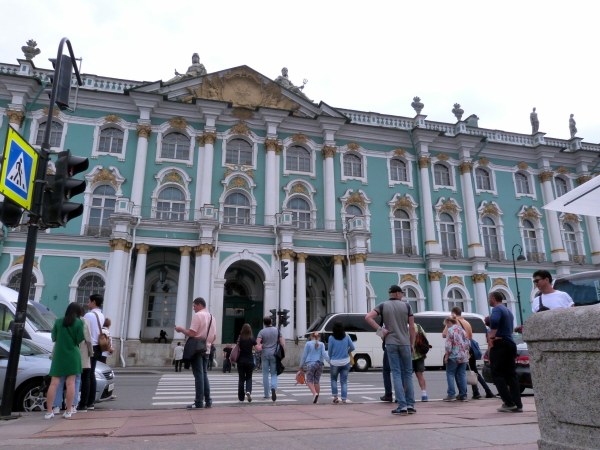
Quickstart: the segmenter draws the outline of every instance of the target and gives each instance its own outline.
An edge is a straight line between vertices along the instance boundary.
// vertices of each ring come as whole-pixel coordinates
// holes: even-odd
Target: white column
[[[430,271],[429,274],[430,287],[431,301],[431,305],[432,311],[443,311],[442,293],[441,288],[440,280],[444,273],[437,271]]]
[[[476,274],[471,276],[474,286],[476,309],[476,313],[485,316],[489,315],[489,311],[488,298],[486,290],[486,281],[488,277],[487,274]]]
[[[367,258],[367,254],[361,253],[353,255],[355,260],[354,270],[355,280],[354,310],[355,313],[368,313],[366,290],[366,279],[365,262]]]
[[[560,226],[557,214],[555,211],[545,210],[546,222],[548,227],[551,249],[551,256],[552,262],[564,261],[568,261],[568,253],[564,250],[561,235]],[[543,199],[544,203],[546,204],[554,200],[554,198],[551,181],[554,175],[552,171],[547,171],[538,175],[542,189]]]
[[[115,239],[110,241],[111,249],[111,253],[109,263],[109,277],[107,281],[104,299],[103,310],[104,316],[110,318],[113,324],[116,324],[110,334],[114,337],[121,337],[121,313],[125,299],[124,294],[124,274],[126,267],[125,261],[127,253],[132,244],[124,239]]]
[[[296,272],[297,274],[296,285],[296,336],[303,337],[307,329],[307,319],[306,308],[307,304],[306,293],[306,266],[305,261],[308,255],[304,253],[300,253],[296,255],[298,259]]]
[[[277,287],[275,281],[265,281],[264,284],[265,294],[263,306],[263,317],[270,316],[270,309],[278,309],[277,296]],[[262,325],[262,317],[261,319],[261,327]]]
[[[285,279],[281,280],[280,305],[280,309],[285,309],[289,310],[289,320],[290,324],[286,327],[281,327],[281,334],[286,339],[294,339],[294,330],[293,326],[295,313],[293,308],[294,304],[294,259],[295,253],[290,249],[281,249],[281,261],[288,261],[288,275]]]
[[[322,149],[324,172],[324,207],[325,229],[335,229],[336,212],[335,209],[335,185],[334,162],[334,156],[336,152],[336,146],[326,146]]]
[[[600,233],[598,225],[598,221],[596,217],[588,216],[584,216],[590,245],[591,251],[592,260],[593,264],[600,264]]]
[[[21,127],[25,117],[25,113],[22,111],[16,110],[12,110],[8,109],[10,110],[6,110],[6,115],[7,115],[9,119],[9,123],[15,131],[19,132],[21,129]]]
[[[211,275],[211,255],[214,250],[214,246],[210,244],[202,244],[194,248],[196,256],[195,274],[193,294],[194,298],[201,297],[206,301],[208,306],[210,303],[210,289],[212,280]]]
[[[214,286],[212,308],[208,311],[213,315],[213,319],[216,323],[216,333],[217,335],[215,343],[220,345],[222,342],[223,309],[223,302],[224,288],[226,280],[224,279],[219,279],[215,278],[213,282]]]
[[[277,139],[266,139],[264,143],[266,154],[265,194],[265,207],[264,211],[265,217],[265,224],[275,224],[275,217],[274,217],[278,210],[276,202],[276,195],[278,188],[278,182],[276,162],[277,160],[276,153],[279,153]]]
[[[131,195],[131,201],[134,206],[134,215],[142,215],[141,207],[143,206],[143,192],[145,177],[148,145],[148,141],[152,131],[150,126],[141,124],[136,127],[136,130],[138,135],[137,148],[135,158],[134,174],[133,179]]]
[[[199,146],[197,157],[196,170],[196,178],[194,202],[194,214],[193,218],[197,220],[201,218],[201,208],[205,205],[200,203],[202,198],[202,193],[204,173],[205,143],[204,136],[197,136],[197,139]]]
[[[203,135],[205,144],[204,151],[204,161],[202,179],[202,185],[200,203],[199,201],[198,209],[206,204],[212,204],[211,200],[212,186],[213,163],[214,155],[214,144],[216,141],[217,137],[215,132],[205,131]]]
[[[127,331],[127,339],[139,340],[143,322],[145,281],[147,260],[147,253],[150,247],[148,244],[139,244],[135,246],[138,251],[136,263],[131,301]]]
[[[342,313],[346,312],[344,292],[343,265],[345,258],[343,255],[333,255],[334,263],[334,313]]]
[[[463,201],[465,208],[465,216],[467,228],[468,254],[469,257],[482,257],[486,255],[483,247],[480,242],[477,220],[477,213],[474,196],[471,172],[473,167],[473,163],[465,161],[459,165],[461,184],[463,195]]]
[[[179,272],[177,298],[176,302],[175,323],[176,326],[180,326],[187,329],[189,324],[187,323],[188,321],[189,312],[192,308],[189,296],[189,282],[190,254],[193,248],[188,246],[180,247],[181,255]],[[181,333],[174,332],[174,339],[184,339],[185,335]]]
[[[422,203],[422,207],[424,222],[426,254],[441,254],[441,248],[435,237],[435,231],[431,190],[429,179],[429,169],[428,167],[431,161],[431,158],[425,156],[421,156],[418,161],[420,170],[420,191]]]

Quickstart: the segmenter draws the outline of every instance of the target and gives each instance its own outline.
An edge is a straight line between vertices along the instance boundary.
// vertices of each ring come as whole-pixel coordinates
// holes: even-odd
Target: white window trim
[[[41,145],[36,145],[38,131],[41,123],[45,123],[47,116],[42,110],[31,112],[32,121],[29,142],[31,146],[39,150],[41,149]],[[60,122],[63,127],[61,138],[61,142],[59,147],[51,147],[50,152],[59,152],[63,151],[67,134],[69,121],[71,116],[69,116],[61,112],[60,111],[57,115],[53,116],[52,121]]]
[[[491,193],[494,197],[498,197],[497,184],[495,170],[488,166],[475,163],[472,173],[473,181],[475,188],[476,195],[483,193]],[[477,183],[476,170],[481,169],[486,170],[490,174],[490,178],[492,185],[492,190],[477,189]]]
[[[76,301],[78,285],[82,278],[90,274],[94,274],[98,275],[104,279],[105,285],[105,289],[106,291],[107,279],[107,273],[99,268],[87,268],[76,273],[71,282],[69,286],[70,289],[69,294],[69,302],[72,303]]]
[[[312,179],[316,179],[316,159],[317,147],[316,143],[309,138],[303,143],[299,143],[294,141],[291,136],[283,140],[283,176],[297,175],[301,175],[308,176]],[[309,172],[287,170],[287,150],[293,146],[299,146],[305,149],[309,152],[310,157],[311,171]]]
[[[413,301],[417,301],[418,311],[413,311],[413,313],[418,312],[423,312],[427,311],[426,306],[426,298],[421,286],[411,281],[407,281],[397,284],[402,288],[409,287],[415,291],[418,297],[415,298],[403,297],[404,300],[409,301],[409,299]],[[399,274],[399,279],[403,276]]]
[[[564,212],[559,215],[560,230],[561,236],[561,240],[563,244],[563,248],[568,252],[567,247],[565,243],[564,236],[565,232],[564,225],[566,223],[570,224],[573,228],[575,233],[577,249],[579,255],[586,256],[585,250],[584,237],[584,232],[581,226],[581,217],[577,216],[579,221],[569,220],[565,220],[566,215]]]
[[[348,205],[353,205],[358,207],[364,211],[363,218],[364,216],[365,220],[367,230],[370,230],[370,224],[371,214],[369,208],[369,204],[371,203],[371,199],[367,195],[362,189],[358,189],[357,192],[365,202],[365,206],[352,202]],[[341,220],[345,223],[348,218],[356,217],[354,215],[346,213],[346,203],[348,199],[354,191],[353,189],[347,189],[344,195],[339,198],[341,203],[340,214]]]
[[[129,134],[130,124],[121,118],[119,118],[118,122],[106,122],[104,117],[98,120],[94,129],[92,153],[91,155],[91,159],[96,159],[100,156],[105,155],[117,158],[118,161],[125,161],[128,140]],[[122,153],[117,153],[103,152],[99,151],[100,134],[102,130],[107,128],[116,128],[124,132],[123,140]]]
[[[250,212],[251,214],[250,223],[255,225],[257,202],[253,190],[256,186],[254,179],[244,172],[240,171],[234,171],[228,175],[225,179],[220,182],[223,184],[223,191],[219,199],[219,221],[223,224],[224,216],[225,199],[229,194],[237,192],[246,195],[250,201]],[[243,178],[246,182],[249,188],[249,190],[239,187],[229,187],[229,184],[233,178]]]
[[[441,189],[451,190],[453,193],[457,193],[456,170],[456,166],[460,163],[452,158],[445,160],[441,160],[436,157],[431,157],[432,160],[430,166],[431,178],[434,191],[438,191]],[[435,175],[435,164],[441,164],[448,168],[449,170],[450,181],[451,185],[449,186],[445,186],[436,184]]]
[[[108,170],[115,176],[116,185],[108,181],[98,181],[93,183],[95,176],[105,168],[101,165],[96,165],[92,170],[85,175],[86,182],[86,188],[84,192],[84,208],[82,216],[82,222],[80,231],[80,235],[84,235],[85,229],[89,222],[89,212],[94,190],[101,185],[105,184],[109,184],[114,187],[116,192],[115,196],[117,201],[123,198],[122,185],[126,180],[121,174],[119,170],[116,166],[109,166]]]
[[[508,259],[506,252],[504,234],[504,225],[502,220],[502,216],[504,212],[495,201],[489,202],[491,205],[495,206],[498,212],[498,215],[484,213],[484,209],[488,204],[488,201],[484,200],[480,203],[478,210],[478,219],[479,233],[481,241],[485,252],[485,247],[483,243],[483,219],[486,217],[490,217],[495,223],[498,234],[497,234],[499,246],[499,251],[504,252],[507,259]]]
[[[457,213],[447,210],[441,210],[442,206],[446,201],[446,197],[440,197],[434,208],[437,212],[435,217],[436,227],[438,235],[438,241],[441,249],[441,236],[440,223],[441,225],[440,215],[443,213],[448,213],[454,220],[456,226],[457,244],[457,251],[458,249],[464,258],[463,238],[462,233],[462,223],[461,214],[460,214],[463,210],[454,198],[447,199],[457,208]]]
[[[257,170],[258,147],[259,141],[258,137],[251,132],[249,132],[249,135],[234,134],[222,138],[222,148],[221,152],[222,160],[222,166],[235,170],[239,169],[244,170],[250,170],[248,169]],[[234,139],[242,139],[246,141],[251,145],[252,149],[252,165],[239,165],[228,163],[226,163],[227,143]]]
[[[390,208],[389,218],[390,222],[390,229],[392,242],[392,246],[394,250],[394,254],[397,254],[396,251],[395,231],[394,224],[395,220],[397,220],[394,214],[397,209],[400,209],[404,211],[408,214],[411,225],[411,237],[413,245],[416,249],[415,255],[419,255],[419,246],[418,228],[419,218],[416,212],[419,204],[414,201],[413,197],[409,194],[402,195],[401,193],[396,193],[389,202],[386,202]],[[398,200],[404,197],[412,204],[412,210],[407,207],[395,207]]]
[[[176,187],[184,191],[185,201],[184,221],[190,221],[191,195],[189,189],[189,184],[192,180],[186,172],[180,168],[172,166],[161,169],[155,177],[157,184],[151,196],[151,217],[156,218],[156,211],[159,195],[162,190],[168,187]],[[177,172],[181,177],[184,183],[183,187],[180,183],[170,181],[162,182],[167,173],[173,172],[173,171]]]
[[[340,147],[340,157],[341,181],[345,182],[349,180],[354,180],[361,181],[363,185],[368,185],[367,172],[367,161],[366,150],[362,146],[355,150],[350,150],[347,145]],[[360,177],[346,176],[344,173],[344,157],[346,154],[358,156],[361,160],[362,166],[362,176]]]
[[[463,302],[465,306],[465,310],[462,312],[471,313],[472,311],[472,304],[473,300],[469,292],[465,286],[457,283],[453,283],[446,286],[443,293],[442,299],[443,303],[444,311],[450,311],[449,304],[450,301],[454,302],[458,299],[453,299],[449,298],[448,294],[452,289],[456,289],[460,291],[463,296],[462,302]]]
[[[45,286],[45,283],[43,275],[41,271],[38,267],[32,266],[32,273],[36,276],[35,292],[34,301],[39,302],[42,295],[42,291]],[[0,279],[0,285],[7,286],[10,279],[12,275],[16,272],[23,270],[23,264],[18,264],[9,267],[2,275]],[[11,260],[15,260],[19,255],[12,255]],[[37,261],[38,265],[42,262],[40,257]]]
[[[310,207],[310,214],[311,228],[319,228],[316,226],[317,220],[317,206],[314,197],[317,191],[307,180],[296,178],[287,183],[283,188],[285,192],[285,197],[282,202],[281,209],[283,213],[291,213],[291,210],[287,206],[289,200],[295,197],[299,197],[307,201]],[[292,192],[292,187],[297,184],[303,184],[307,189],[309,195],[299,192]]]
[[[188,125],[183,129],[171,127],[170,122],[166,122],[157,127],[156,149],[155,164],[162,165],[160,164],[167,163],[184,164],[188,167],[193,167],[195,145],[197,132],[194,128]],[[163,137],[171,133],[181,133],[190,139],[189,148],[189,159],[184,160],[182,159],[161,158],[162,151]]]
[[[566,175],[559,174],[555,174],[552,181],[553,183],[554,192],[555,198],[559,198],[558,191],[556,181],[557,178],[559,178],[566,182],[568,192],[569,192],[573,189],[573,185],[572,178]]]
[[[517,216],[519,219],[519,224],[518,224],[521,241],[521,243],[524,253],[528,252],[526,249],[525,240],[523,234],[524,229],[523,222],[525,220],[530,220],[534,226],[534,229],[536,233],[536,240],[538,248],[538,253],[542,253],[545,255],[545,259],[548,260],[549,256],[546,251],[544,240],[544,229],[541,223],[541,219],[542,215],[538,209],[538,208],[534,206],[523,205],[517,214]],[[524,217],[524,212],[531,208],[537,213],[537,218],[529,217]],[[562,243],[562,237],[561,240]]]
[[[403,185],[407,186],[411,189],[413,189],[413,179],[412,172],[413,168],[412,166],[413,160],[408,158],[407,154],[401,155],[397,155],[393,151],[388,154],[386,159],[388,178],[388,184],[390,188],[396,185]],[[407,181],[392,180],[391,173],[391,159],[397,159],[403,161],[406,165]]]
[[[515,167],[512,172],[513,176],[513,184],[515,192],[516,198],[517,199],[524,197],[529,197],[537,201],[537,194],[535,180],[535,175],[530,168],[523,170]],[[517,191],[516,174],[520,173],[527,176],[531,190],[531,194],[526,194],[520,193]]]

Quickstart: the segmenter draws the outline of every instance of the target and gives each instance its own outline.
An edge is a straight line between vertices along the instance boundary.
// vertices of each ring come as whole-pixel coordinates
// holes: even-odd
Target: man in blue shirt
[[[492,292],[489,296],[489,304],[492,308],[490,319],[490,350],[489,355],[493,381],[504,403],[497,411],[502,412],[523,412],[523,406],[521,399],[519,382],[516,373],[516,365],[517,349],[512,334],[514,318],[510,310],[502,304],[503,296],[498,292]]]

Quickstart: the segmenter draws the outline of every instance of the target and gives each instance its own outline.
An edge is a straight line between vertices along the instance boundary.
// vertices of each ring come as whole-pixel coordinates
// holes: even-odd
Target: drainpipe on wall
[[[347,312],[353,312],[352,291],[352,277],[350,268],[349,249],[349,241],[347,237],[347,233],[348,223],[350,219],[346,219],[343,228],[343,234],[346,244],[347,269],[346,273],[347,283],[346,289],[347,293]]]

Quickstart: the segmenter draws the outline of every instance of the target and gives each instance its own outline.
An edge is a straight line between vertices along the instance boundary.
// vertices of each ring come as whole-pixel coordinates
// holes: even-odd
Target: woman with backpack
[[[347,384],[347,380],[350,369],[350,352],[354,351],[355,347],[351,339],[345,332],[344,326],[341,321],[334,321],[332,334],[329,338],[328,343],[328,353],[330,360],[330,371],[331,387],[333,398],[333,403],[339,403],[337,380],[339,375],[341,387],[341,397],[342,403],[346,404],[348,391]]]
[[[306,362],[307,367],[306,374],[306,383],[313,395],[313,403],[317,403],[320,392],[320,378],[322,374],[324,365],[324,360],[330,361],[329,355],[325,351],[325,347],[323,343],[319,341],[319,333],[312,333],[310,341],[306,342],[303,354],[300,363],[300,371],[304,370],[303,366]]]

